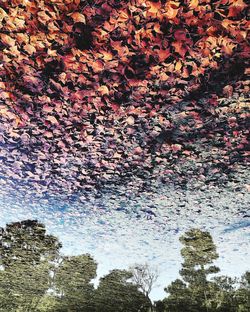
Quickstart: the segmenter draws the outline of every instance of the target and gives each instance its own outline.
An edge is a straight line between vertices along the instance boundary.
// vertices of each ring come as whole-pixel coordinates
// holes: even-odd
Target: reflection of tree
[[[42,297],[50,287],[51,278],[49,273],[54,260],[58,256],[61,245],[55,237],[47,234],[44,225],[36,221],[27,220],[10,224],[0,230],[0,258],[1,272],[0,276],[1,300],[0,304],[3,311],[16,311],[20,306],[25,311],[35,311],[37,305]]]
[[[217,259],[218,255],[216,251],[216,247],[210,234],[198,229],[193,229],[186,232],[180,239],[181,243],[185,246],[181,250],[181,254],[183,258],[182,268],[180,272],[182,279],[177,279],[164,289],[170,295],[162,301],[157,303],[156,308],[156,312],[216,312],[244,312],[249,311],[250,304],[249,295],[249,288],[247,296],[246,278],[243,278],[243,286],[236,290],[236,280],[225,276],[221,276],[210,279],[208,278],[210,274],[219,272],[219,268],[212,263]]]
[[[96,312],[135,312],[139,311],[143,312],[147,312],[150,305],[150,301],[138,290],[138,286],[134,285],[129,281],[132,277],[131,272],[124,270],[112,270],[109,274],[102,278],[101,277],[100,283],[95,296]]]
[[[211,301],[211,293],[210,289],[212,284],[208,279],[208,274],[219,272],[219,268],[213,265],[213,261],[217,259],[218,255],[216,252],[216,247],[210,234],[197,229],[191,229],[182,236],[180,237],[180,241],[184,246],[181,250],[181,254],[183,258],[182,269],[180,270],[180,274],[184,281],[178,279],[170,284],[165,290],[171,295],[165,300],[167,306],[173,311],[208,312]]]
[[[97,264],[90,255],[86,254],[87,255],[83,255],[68,257],[63,257],[62,261],[59,266],[55,271],[55,278],[54,280],[55,288],[59,294],[60,300],[60,311],[76,311],[89,312],[93,311],[93,304],[92,300],[94,291],[94,287],[91,282],[96,276]]]
[[[56,237],[46,234],[45,226],[37,221],[26,220],[21,222],[12,223],[0,229],[0,312],[147,312],[151,311],[158,312],[246,312],[250,311],[250,273],[246,272],[240,281],[226,276],[217,276],[209,279],[210,274],[219,272],[219,268],[213,265],[213,261],[217,259],[216,247],[210,234],[196,229],[192,229],[179,238],[183,245],[181,252],[183,259],[182,267],[180,271],[181,279],[177,279],[164,289],[169,294],[167,298],[152,305],[148,296],[157,277],[156,270],[150,269],[148,265],[135,264],[129,271],[123,270],[113,270],[101,279],[98,288],[94,289],[93,280],[96,276],[97,264],[89,254],[74,256],[62,256],[59,252],[61,246]]]
[[[184,246],[181,251],[181,254],[184,260],[180,273],[184,280],[191,285],[195,284],[195,285],[199,284],[203,285],[206,284],[207,276],[212,273],[217,273],[219,270],[219,268],[211,264],[218,258],[218,254],[216,252],[216,247],[210,234],[197,229],[192,229],[180,237],[180,241]]]
[[[249,312],[250,310],[250,271],[247,271],[242,277],[240,285],[240,287],[236,292],[236,297],[237,303],[239,307],[239,311],[242,312]]]
[[[132,279],[135,284],[138,285],[146,297],[148,297],[152,290],[153,286],[154,285],[158,278],[158,271],[152,268],[147,264],[135,264],[134,266],[130,267],[130,270],[132,274]]]
[[[143,293],[150,303],[149,293],[150,294],[152,290],[154,285],[158,278],[158,274],[157,270],[152,268],[147,264],[135,264],[134,266],[130,267],[130,270],[132,274],[132,280],[139,288]],[[151,305],[151,312],[153,307]]]

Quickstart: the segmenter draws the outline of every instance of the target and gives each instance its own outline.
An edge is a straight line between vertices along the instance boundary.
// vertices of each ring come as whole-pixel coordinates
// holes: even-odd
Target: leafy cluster
[[[59,193],[63,187],[70,195],[78,190],[97,190],[107,184],[136,175],[154,179],[159,176],[165,181],[173,178],[185,183],[195,172],[202,180],[206,180],[207,172],[219,175],[234,168],[234,163],[245,163],[248,131],[246,127],[247,101],[244,96],[249,90],[245,75],[249,72],[247,61],[249,50],[247,42],[247,31],[249,23],[246,18],[247,4],[242,0],[170,0],[153,1],[135,0],[125,1],[109,0],[58,0],[48,1],[0,0],[0,48],[1,52],[0,111],[1,176],[7,177],[5,183],[14,180],[18,186],[29,183],[40,195],[52,190]],[[242,95],[240,101],[234,99],[230,107],[223,97],[231,96],[236,93]],[[213,86],[206,97],[200,98],[209,85]],[[201,148],[209,151],[212,157],[205,157],[201,152]],[[194,161],[201,164],[194,168],[190,164]],[[241,78],[236,84],[231,81]],[[186,170],[185,165],[192,167]]]
[[[89,254],[84,254],[76,256],[67,256],[60,254],[61,245],[56,237],[46,234],[45,226],[37,221],[25,220],[26,221],[12,223],[1,229],[0,242],[0,312],[24,311],[37,312],[120,312],[221,312],[249,312],[250,296],[249,287],[250,279],[247,271],[236,288],[236,280],[226,276],[221,276],[208,279],[209,274],[218,272],[219,268],[213,265],[213,261],[218,257],[211,235],[207,232],[195,229],[189,230],[179,240],[185,245],[181,251],[184,261],[180,272],[182,279],[178,279],[171,283],[165,290],[169,295],[161,301],[152,303],[149,297],[151,291],[157,278],[157,273],[147,265],[141,265],[137,264],[127,270],[114,269],[108,274],[100,279],[98,287],[94,287],[93,280],[96,276],[97,264]]]

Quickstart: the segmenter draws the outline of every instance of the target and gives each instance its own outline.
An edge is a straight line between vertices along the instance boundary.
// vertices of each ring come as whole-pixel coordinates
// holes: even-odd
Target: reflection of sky
[[[63,244],[63,253],[68,254],[91,253],[99,264],[98,272],[99,277],[114,268],[125,268],[134,263],[148,263],[158,268],[161,277],[158,282],[159,286],[152,295],[154,300],[164,296],[163,288],[172,280],[178,276],[181,260],[179,252],[181,247],[178,241],[179,236],[189,228],[194,227],[210,230],[218,247],[220,258],[218,262],[223,274],[233,275],[240,275],[248,269],[246,261],[250,255],[249,228],[250,223],[246,212],[248,208],[249,197],[246,193],[242,194],[236,192],[230,196],[229,192],[217,189],[211,193],[202,191],[194,192],[188,191],[164,190],[158,193],[143,194],[130,200],[122,197],[106,195],[101,199],[84,202],[76,201],[71,203],[63,202],[30,202],[26,203],[24,198],[12,200],[0,195],[0,221],[2,226],[10,222],[26,219],[38,219],[44,223],[49,232],[57,236]]]

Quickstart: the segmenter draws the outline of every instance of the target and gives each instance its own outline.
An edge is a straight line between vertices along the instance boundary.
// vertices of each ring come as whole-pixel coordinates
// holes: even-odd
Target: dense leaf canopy
[[[94,191],[97,195],[104,186],[121,180],[128,181],[133,177],[150,177],[152,181],[166,182],[172,180],[179,184],[186,183],[194,176],[199,176],[200,181],[210,182],[216,180],[223,183],[227,173],[237,168],[236,164],[244,164],[246,158],[247,130],[246,126],[247,110],[247,100],[243,97],[249,90],[246,76],[249,71],[247,60],[249,49],[247,42],[247,30],[249,26],[246,16],[247,4],[242,0],[212,0],[154,1],[134,0],[126,1],[82,0],[30,1],[16,0],[12,1],[2,0],[0,4],[1,93],[0,114],[1,176],[5,177],[1,182],[4,187],[11,187],[13,180],[19,189],[25,189],[27,194],[34,192],[43,196],[49,191],[59,193],[62,188],[70,195],[77,191]],[[145,188],[145,182],[136,182],[138,188]],[[227,102],[226,98],[236,95],[233,101]]]

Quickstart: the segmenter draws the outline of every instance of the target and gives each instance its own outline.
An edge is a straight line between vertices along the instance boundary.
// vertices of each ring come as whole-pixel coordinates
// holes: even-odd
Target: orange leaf
[[[120,11],[119,16],[117,20],[119,22],[126,22],[129,18],[129,16],[127,12],[126,11],[125,9],[124,11]]]
[[[103,59],[106,61],[109,61],[113,59],[113,56],[111,52],[102,50],[102,51],[99,52],[103,55]]]
[[[162,32],[160,28],[161,28],[161,27],[160,23],[155,23],[154,26],[154,31],[157,33],[162,34]]]
[[[84,15],[78,12],[74,12],[73,14],[70,14],[71,17],[75,23],[78,22],[86,24],[86,19]]]
[[[93,71],[96,73],[100,72],[104,69],[104,65],[102,61],[101,60],[97,60],[95,61],[91,64],[92,66]]]
[[[1,23],[3,19],[9,15],[1,8],[0,9],[0,21]]]
[[[101,94],[102,95],[108,95],[109,94],[109,90],[107,86],[103,85],[104,86],[100,86],[98,89],[98,90]]]
[[[187,51],[187,48],[181,43],[183,42],[181,42],[176,41],[172,43],[172,47],[173,45],[175,49],[175,52],[182,56],[183,57],[184,57]]]
[[[182,65],[181,61],[178,61],[175,66],[175,70],[179,71],[182,67]]]
[[[157,15],[157,14],[161,8],[161,2],[157,1],[159,2],[149,2],[149,8],[148,13],[151,13],[153,15]]]
[[[235,49],[236,44],[235,44],[231,42],[232,43],[228,43],[226,44],[222,47],[222,51],[229,55],[231,55],[233,52],[234,47]]]
[[[45,13],[47,12],[41,11],[37,13],[38,18],[39,22],[43,23],[41,24],[46,24],[51,19],[50,16],[49,16]]]
[[[189,4],[189,8],[192,9],[193,9],[197,8],[199,4],[199,0],[191,0]]]
[[[177,16],[178,12],[179,9],[177,9],[179,8],[175,9],[168,5],[166,8],[166,13],[163,14],[164,16],[171,20],[172,19],[173,19]]]
[[[36,49],[34,48],[35,47],[30,44],[27,44],[23,47],[25,51],[31,55],[36,52]]]
[[[171,54],[169,49],[163,50],[165,49],[161,49],[157,50],[157,51],[160,63],[161,62],[163,61],[170,56],[170,54]]]
[[[15,46],[15,40],[9,36],[5,34],[1,34],[1,37],[0,37],[3,44],[7,45],[11,47]]]

